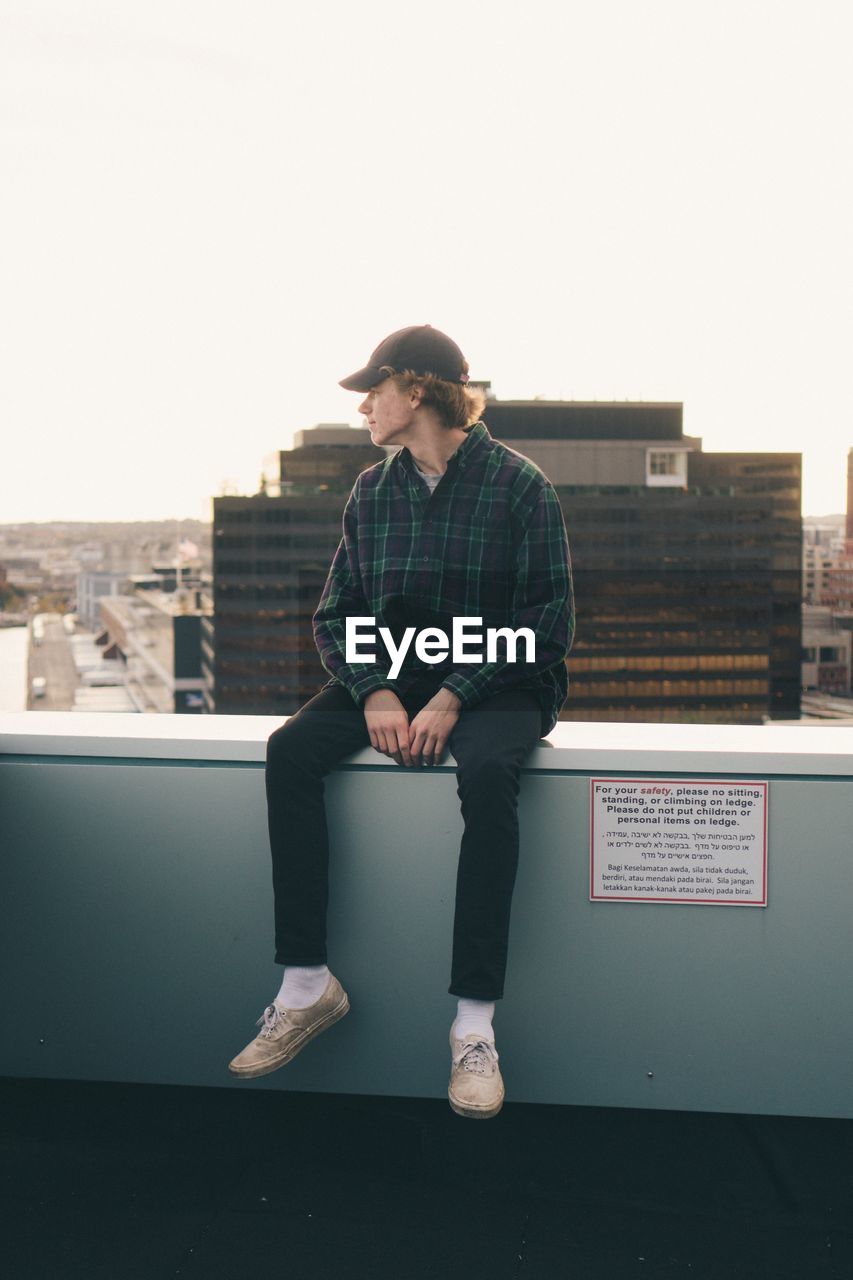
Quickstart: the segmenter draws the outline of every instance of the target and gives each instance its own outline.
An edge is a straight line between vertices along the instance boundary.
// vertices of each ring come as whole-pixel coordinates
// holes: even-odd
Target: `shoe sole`
[[[499,1101],[489,1108],[475,1108],[456,1101],[448,1091],[448,1098],[451,1109],[457,1114],[465,1118],[480,1119],[494,1118],[501,1110],[504,1102],[504,1094],[502,1094]]]
[[[287,1049],[278,1057],[263,1064],[245,1068],[235,1068],[232,1062],[227,1069],[233,1075],[242,1079],[256,1078],[271,1073],[288,1064],[309,1042],[342,1018],[349,1010],[349,1001],[346,992],[341,1003],[320,1021],[306,1031],[299,1041],[291,1042]]]

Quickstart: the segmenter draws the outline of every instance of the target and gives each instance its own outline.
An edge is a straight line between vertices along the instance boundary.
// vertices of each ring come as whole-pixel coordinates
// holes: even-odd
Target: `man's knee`
[[[283,770],[316,778],[324,776],[336,762],[369,741],[363,715],[345,691],[330,690],[314,698],[271,734],[267,742],[267,772],[280,775]]]
[[[521,766],[521,761],[514,755],[505,751],[491,750],[459,763],[457,774],[460,795],[483,792],[501,795],[504,791],[517,792]]]
[[[286,766],[292,766],[304,759],[307,744],[298,717],[293,716],[271,734],[267,743],[266,760],[268,769],[278,770]]]

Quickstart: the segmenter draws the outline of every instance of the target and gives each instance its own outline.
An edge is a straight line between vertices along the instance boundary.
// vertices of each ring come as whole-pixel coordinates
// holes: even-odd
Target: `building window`
[[[652,451],[649,456],[649,475],[673,475],[678,474],[678,466],[679,454],[672,452]]]
[[[651,448],[646,451],[646,485],[651,486],[665,486],[684,487],[687,482],[687,450],[663,449]]]

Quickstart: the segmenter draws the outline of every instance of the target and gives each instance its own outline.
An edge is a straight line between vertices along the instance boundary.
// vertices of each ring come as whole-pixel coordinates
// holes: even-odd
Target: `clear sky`
[[[288,0],[0,0],[0,520],[210,518],[210,497],[224,489],[254,493],[264,456],[291,443],[292,431],[321,421],[358,422],[358,397],[337,387],[387,332],[427,321],[449,332],[500,397],[683,400],[686,433],[703,436],[706,449],[804,451],[804,513],[843,511],[847,448],[852,444],[853,179],[851,175],[853,10],[846,0],[595,0],[434,0],[420,6],[380,0],[296,4]]]

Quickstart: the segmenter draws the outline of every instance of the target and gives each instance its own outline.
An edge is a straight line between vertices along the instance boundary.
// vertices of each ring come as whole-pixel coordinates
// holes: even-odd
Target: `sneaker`
[[[470,1118],[491,1118],[500,1111],[504,1100],[504,1085],[498,1065],[498,1055],[493,1041],[482,1038],[474,1033],[457,1040],[451,1031],[452,1068],[448,1091],[450,1106],[457,1114]]]
[[[315,1003],[304,1009],[283,1009],[274,1003],[267,1007],[257,1024],[263,1029],[229,1064],[229,1072],[241,1078],[253,1078],[268,1074],[291,1061],[309,1041],[343,1017],[350,1009],[347,995],[336,978],[331,973],[325,992]]]

